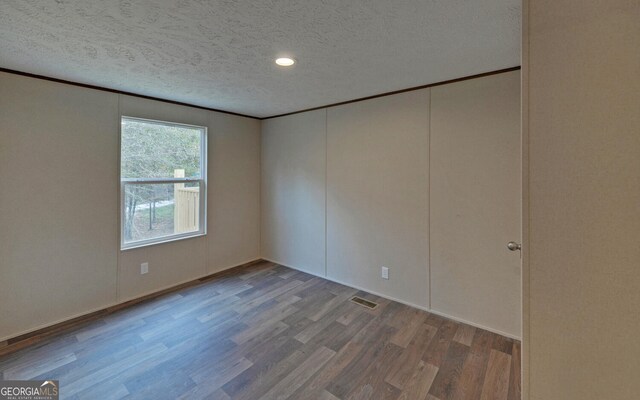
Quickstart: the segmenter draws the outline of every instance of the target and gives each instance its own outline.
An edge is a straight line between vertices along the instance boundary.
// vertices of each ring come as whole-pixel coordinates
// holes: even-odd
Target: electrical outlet
[[[147,262],[140,264],[140,274],[147,274],[149,269],[149,263]]]
[[[381,277],[384,279],[389,279],[389,268],[383,266],[381,269]]]

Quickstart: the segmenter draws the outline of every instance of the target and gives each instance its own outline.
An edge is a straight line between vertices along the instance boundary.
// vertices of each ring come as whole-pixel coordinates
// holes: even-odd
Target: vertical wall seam
[[[431,146],[432,124],[432,117],[431,113],[432,105],[432,89],[428,89],[428,106],[427,113],[428,117],[427,132],[427,154],[428,158],[427,163],[428,167],[427,182],[427,200],[428,204],[427,215],[427,244],[428,258],[427,256],[428,264],[428,291],[429,289],[428,298],[428,309],[432,310],[432,294],[431,255],[431,239],[432,235],[431,230]]]
[[[530,44],[529,26],[531,5],[529,0],[523,0],[522,29],[521,34],[522,42],[521,60],[522,68],[520,73],[521,83],[521,107],[522,111],[521,120],[521,145],[527,146],[521,157],[523,172],[521,170],[523,195],[521,205],[521,213],[527,219],[521,218],[521,235],[525,236],[523,228],[526,228],[526,236],[521,238],[524,257],[521,261],[521,333],[522,340],[521,345],[521,395],[523,400],[528,400],[531,396],[531,364],[530,360],[531,348],[531,279],[530,256],[531,221],[530,194],[530,136],[529,125],[530,108],[529,95],[530,58],[529,54]]]
[[[121,261],[121,247],[122,217],[123,210],[122,209],[121,193],[120,192],[122,187],[121,183],[121,124],[121,100],[122,94],[117,94],[117,116],[118,132],[117,149],[118,147],[117,156],[117,171],[118,181],[117,200],[119,215],[117,216],[118,224],[118,228],[116,232],[117,252],[116,274],[115,291],[115,301],[118,302],[120,298],[120,293],[119,280]]]
[[[263,244],[263,186],[263,156],[262,152],[263,148],[263,131],[264,125],[262,119],[259,122],[259,154],[258,189],[258,196],[259,200],[258,209],[258,227],[259,231],[258,240],[259,238],[258,249],[259,257],[264,259]]]
[[[328,225],[327,227],[328,221],[328,181],[328,110],[329,109],[325,108],[325,171],[325,199],[324,232],[325,240],[324,244],[325,266],[324,276],[327,277],[328,275],[328,250],[327,252],[328,244]]]
[[[207,115],[207,124],[205,150],[206,163],[205,178],[205,219],[204,221],[207,234],[204,238],[204,243],[205,255],[203,276],[209,274],[210,267],[213,263],[210,262],[210,243],[211,237],[209,234],[210,230],[209,221],[211,211],[209,207],[210,193],[211,186],[210,183],[210,176],[209,172],[210,164],[210,154],[209,147],[211,140],[210,136],[214,130],[212,129],[213,123],[213,115],[210,111]]]

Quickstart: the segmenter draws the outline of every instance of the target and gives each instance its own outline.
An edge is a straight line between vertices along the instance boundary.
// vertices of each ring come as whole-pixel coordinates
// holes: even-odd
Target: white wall
[[[263,121],[262,150],[262,185],[263,257],[426,309],[438,312],[516,337],[520,335],[519,255],[506,251],[505,242],[519,238],[519,147],[520,127],[518,71],[509,73],[359,102],[326,109],[326,127],[319,116],[322,110]],[[496,193],[501,202],[514,203],[505,217],[516,231],[484,238],[484,243],[492,241],[491,251],[501,253],[492,259],[506,261],[504,265],[496,266],[475,263],[477,247],[459,248],[463,258],[438,258],[439,268],[430,287],[437,285],[429,300],[430,152],[440,160],[439,171],[444,167],[444,160],[456,159],[468,169],[490,175],[489,179],[509,179],[491,188],[514,187],[507,193]],[[482,144],[483,136],[488,140],[484,147],[470,150],[485,151],[471,162],[459,148],[443,146],[429,148],[434,126],[443,140],[455,128],[459,140]],[[504,231],[504,226],[493,226],[490,218],[477,220],[467,218],[464,224],[450,224],[448,233],[463,235],[460,229]],[[454,204],[445,202],[448,193],[436,193],[439,208],[430,211],[446,215],[455,212]],[[468,193],[486,193],[489,188],[477,187],[481,181],[468,178],[460,183],[469,187]],[[430,118],[430,93],[437,90],[438,114],[435,126]],[[311,264],[305,257],[321,260],[326,250],[326,274],[320,266],[310,269],[297,263]],[[477,213],[496,215],[498,205],[485,200]],[[326,195],[326,214],[290,212],[299,209],[321,210]],[[383,280],[380,276],[380,266],[390,267],[390,280]],[[319,235],[326,228],[326,248]],[[441,239],[446,236],[431,228],[431,233]],[[440,229],[446,222],[441,215],[437,215]],[[326,178],[323,173],[322,156],[326,157]],[[511,172],[495,171],[502,167],[513,167]],[[440,179],[439,192],[447,183]],[[458,106],[457,100],[466,102]]]
[[[326,110],[320,110],[264,121],[262,131],[262,257],[318,275],[325,275],[325,199],[326,145]]]
[[[7,74],[0,72],[0,92],[7,95],[0,96],[0,253],[0,341],[38,328],[168,287],[255,259],[259,258],[260,136],[260,121],[193,108]],[[119,137],[120,111],[124,115],[208,126],[208,236],[124,251],[119,250]],[[140,262],[149,262],[149,274],[139,275]]]
[[[530,312],[525,337],[528,350],[524,381],[529,381],[529,399],[609,399],[624,400],[637,399],[640,392],[640,342],[638,335],[640,328],[640,166],[640,2],[628,0],[592,1],[541,1],[525,2],[525,88],[528,117],[524,125],[529,147],[529,258],[525,297]]]

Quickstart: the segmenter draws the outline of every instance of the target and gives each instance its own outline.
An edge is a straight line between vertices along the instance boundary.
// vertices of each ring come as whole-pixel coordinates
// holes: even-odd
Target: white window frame
[[[202,133],[201,137],[200,172],[200,178],[122,178],[121,173],[122,172],[121,161],[119,165],[120,189],[120,236],[121,250],[126,250],[186,239],[206,235],[207,231],[206,223],[207,205],[207,127],[203,126],[127,116],[121,114],[120,121],[120,144],[122,141],[122,123],[125,119],[139,121],[147,122],[159,125],[193,128],[200,129]],[[125,243],[124,233],[125,187],[128,184],[162,184],[191,183],[196,182],[200,184],[199,207],[199,231],[181,233],[154,238]],[[119,159],[121,160],[122,156],[122,145],[120,145]]]

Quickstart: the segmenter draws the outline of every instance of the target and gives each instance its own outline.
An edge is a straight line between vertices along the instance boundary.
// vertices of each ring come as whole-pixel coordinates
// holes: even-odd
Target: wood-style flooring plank
[[[460,324],[454,336],[453,340],[464,345],[471,346],[473,338],[475,334],[476,328],[465,324]]]
[[[303,398],[323,397],[323,393],[327,393],[336,398],[333,394],[325,390],[328,384],[337,378],[362,350],[363,345],[351,342],[346,345],[331,359],[319,373],[304,386],[300,388],[294,397]]]
[[[453,341],[454,336],[459,324],[453,321],[445,320],[438,328],[436,335],[433,340],[431,340],[427,349],[424,353],[423,358],[424,361],[435,366],[440,367],[445,359],[448,351]]]
[[[341,400],[329,392],[325,390],[323,390],[318,396],[314,397],[299,397],[295,399],[304,400],[312,399],[323,400]]]
[[[314,352],[290,373],[278,382],[266,393],[260,397],[260,400],[283,400],[287,399],[301,386],[308,380],[334,356],[335,352],[325,347],[321,347]]]
[[[406,383],[414,373],[431,341],[436,335],[437,329],[432,326],[426,324],[422,324],[419,331],[415,335],[412,340],[403,353],[396,361],[392,367],[389,374],[386,378],[386,381],[401,390],[403,390]]]
[[[472,400],[480,398],[481,391],[485,373],[488,356],[485,354],[477,354],[470,351],[463,365],[461,375],[459,379],[454,393],[451,398],[455,400]]]
[[[406,321],[403,325],[398,328],[398,332],[391,338],[391,342],[401,347],[406,348],[415,335],[422,325],[426,318],[426,314],[420,310],[416,309],[412,309],[410,313],[406,317]]]
[[[508,395],[511,358],[511,355],[495,350],[491,350],[488,363],[481,396],[481,400],[506,400]]]
[[[438,368],[430,364],[425,363],[424,361],[420,361],[420,362],[405,386],[398,400],[425,400],[435,379],[439,371]]]
[[[508,400],[519,400],[521,397],[521,347],[520,342],[514,341],[512,350],[511,367],[509,385],[509,389]]]
[[[452,342],[449,348],[446,356],[439,369],[438,373],[429,393],[441,399],[452,399],[459,384],[465,361],[469,352],[469,347],[457,342]]]
[[[213,363],[204,368],[198,370],[197,372],[190,375],[191,379],[197,384],[192,389],[180,396],[180,399],[188,400],[195,399],[202,399],[214,397],[229,397],[221,389],[222,386],[253,365],[250,361],[244,358],[241,358],[236,360],[232,360],[224,365],[217,365],[217,363]]]
[[[221,387],[228,395],[235,399],[241,398],[243,394],[252,390],[252,385],[259,385],[274,368],[294,355],[299,356],[299,362],[303,359],[298,350],[303,345],[296,340],[290,339],[278,346],[274,347],[257,359],[253,360],[253,365],[249,368]],[[263,393],[256,389],[259,396]]]

